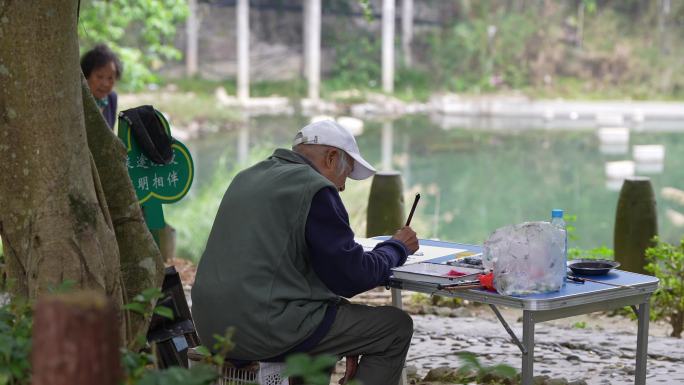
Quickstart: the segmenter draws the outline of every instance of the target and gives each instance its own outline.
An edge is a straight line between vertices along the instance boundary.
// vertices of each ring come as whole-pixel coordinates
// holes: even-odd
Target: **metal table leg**
[[[649,319],[650,306],[648,297],[646,300],[639,305],[638,312],[638,321],[637,344],[636,356],[635,379],[635,385],[646,385],[647,354]]]
[[[403,309],[401,290],[396,288],[391,288],[391,298],[392,306],[396,307],[400,309]],[[399,385],[407,385],[408,383],[406,370],[405,366],[399,379]]]
[[[533,385],[533,374],[534,352],[534,337],[535,327],[533,315],[532,311],[523,310],[523,344],[526,350],[523,354],[522,363],[522,385]]]
[[[392,306],[397,307],[395,308],[403,309],[401,290],[396,288],[391,288],[391,298]]]
[[[527,351],[524,345],[520,341],[517,336],[510,327],[506,321],[498,310],[495,305],[490,304],[489,306],[493,311],[511,338],[514,343],[519,347],[521,353],[526,354]]]

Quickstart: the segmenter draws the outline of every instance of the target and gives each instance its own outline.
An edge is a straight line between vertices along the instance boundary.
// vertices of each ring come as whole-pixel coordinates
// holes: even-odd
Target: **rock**
[[[414,378],[418,377],[418,368],[414,365],[409,365],[405,367],[406,374],[408,378]]]
[[[566,385],[587,385],[587,382],[584,380],[573,380],[575,381],[568,382],[568,384]]]
[[[533,379],[533,385],[545,385],[547,380],[549,379],[549,376],[543,375],[539,375],[541,376],[534,376]]]
[[[562,378],[557,378],[551,379],[546,382],[546,385],[567,385],[568,383],[568,381],[564,378],[560,377]]]
[[[436,307],[435,312],[436,315],[444,317],[448,317],[451,316],[453,310],[447,307]]]
[[[632,367],[624,367],[623,366],[622,371],[628,375],[634,375],[635,373],[635,369]]]
[[[450,377],[455,376],[457,370],[444,366],[432,369],[428,372],[423,381],[441,381]]]
[[[451,317],[472,317],[472,312],[468,309],[465,307],[459,307],[451,309]]]

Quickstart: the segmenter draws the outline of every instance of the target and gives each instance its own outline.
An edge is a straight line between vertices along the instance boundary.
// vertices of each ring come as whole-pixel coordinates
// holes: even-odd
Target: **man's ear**
[[[331,169],[335,167],[335,163],[337,160],[338,155],[338,150],[333,148],[326,151],[325,160],[325,165]]]

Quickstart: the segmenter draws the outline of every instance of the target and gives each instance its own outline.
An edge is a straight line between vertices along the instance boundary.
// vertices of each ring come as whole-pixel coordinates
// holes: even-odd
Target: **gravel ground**
[[[536,324],[535,365],[535,375],[571,382],[582,380],[589,384],[633,384],[635,359],[637,322],[626,317],[595,313]],[[405,309],[411,313],[414,321],[414,335],[407,359],[407,370],[421,380],[430,370],[442,367],[456,368],[460,366],[457,354],[463,352],[475,353],[482,365],[491,365],[504,363],[519,369],[521,362],[521,354],[488,306],[471,305],[454,309],[415,304],[410,293],[404,293]],[[671,330],[667,324],[659,322],[651,322],[649,332],[647,384],[667,383],[672,384],[684,384],[684,340],[668,337]],[[378,289],[354,298],[355,302],[380,305],[389,303],[389,291]],[[500,308],[504,317],[518,336],[522,337],[522,312],[514,309]]]
[[[547,376],[557,384],[569,383],[595,385],[621,385],[634,383],[634,375],[637,322],[625,316],[610,316],[606,312],[572,317],[536,324],[534,375]],[[416,301],[414,293],[403,292],[404,309],[412,315],[414,322],[414,333],[406,364],[412,382],[418,384],[434,384],[422,380],[432,370],[456,369],[462,366],[457,355],[462,352],[474,353],[482,365],[507,364],[519,370],[521,363],[521,354],[489,307],[472,304],[458,308],[438,307]],[[649,329],[647,384],[684,385],[684,343],[681,339],[669,337],[671,327],[663,322],[650,322]],[[391,304],[389,291],[379,288],[352,298],[352,302],[374,305],[387,305]],[[518,337],[522,339],[522,311],[501,307],[500,311]],[[336,384],[344,371],[344,362],[340,361],[331,379],[331,385]]]

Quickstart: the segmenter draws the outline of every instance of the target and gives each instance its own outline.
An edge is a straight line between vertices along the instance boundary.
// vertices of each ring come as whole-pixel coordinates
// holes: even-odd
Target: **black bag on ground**
[[[157,314],[153,314],[147,334],[148,342],[157,344],[157,363],[161,369],[173,366],[188,367],[188,348],[199,346],[199,338],[196,332],[195,328],[179,275],[173,266],[165,267],[165,274],[162,289],[163,296],[157,302],[156,306],[164,306],[173,311],[173,319],[168,319]]]

